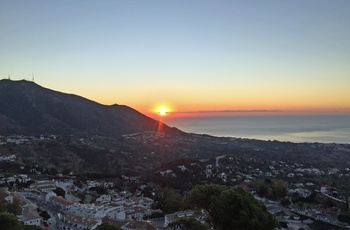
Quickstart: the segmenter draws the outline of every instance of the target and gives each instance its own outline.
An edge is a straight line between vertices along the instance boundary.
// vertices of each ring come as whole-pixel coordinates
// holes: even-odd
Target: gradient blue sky
[[[293,1],[208,1],[204,0],[190,1],[132,1],[62,0],[58,1],[30,0],[0,0],[0,78],[6,78],[10,75],[12,80],[31,79],[33,74],[37,83],[45,87],[64,92],[77,94],[104,104],[125,104],[147,114],[161,104],[166,104],[172,111],[223,110],[275,110],[350,111],[350,0],[331,1],[317,0]]]

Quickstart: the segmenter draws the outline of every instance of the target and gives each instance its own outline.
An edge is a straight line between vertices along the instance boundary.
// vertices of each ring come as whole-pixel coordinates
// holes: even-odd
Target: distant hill
[[[103,105],[76,95],[63,93],[44,88],[33,82],[23,80],[19,81],[14,81],[5,79],[0,81],[0,135],[13,134],[24,134],[28,135],[47,134],[59,134],[63,135],[78,134],[86,135],[90,134],[94,134],[112,137],[117,137],[121,135],[147,131],[158,131],[170,134],[177,134],[182,132],[175,128],[171,128],[155,120],[150,118],[127,106],[117,104],[109,106]]]

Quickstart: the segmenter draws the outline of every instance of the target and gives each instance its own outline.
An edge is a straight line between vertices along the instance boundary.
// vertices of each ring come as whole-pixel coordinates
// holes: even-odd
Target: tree
[[[205,185],[198,185],[189,192],[188,199],[196,207],[205,209],[209,215],[208,222],[213,228],[218,230],[225,229],[235,229],[239,230],[248,229],[255,229],[268,230],[272,229],[276,226],[277,222],[267,210],[264,204],[258,201],[242,186],[228,187],[223,185],[207,184]]]
[[[42,217],[44,221],[48,221],[46,220],[50,219],[51,216],[50,215],[47,211],[41,211],[39,215],[40,216]]]
[[[0,189],[0,212],[8,212],[13,214],[18,215],[21,213],[21,209],[19,203],[19,198],[18,200],[15,196],[12,203],[8,203],[5,199],[8,195],[3,189]]]
[[[22,225],[17,219],[15,215],[7,213],[2,212],[1,214],[0,212],[0,229],[3,230],[23,230],[23,226]]]
[[[164,189],[164,212],[167,213],[172,213],[181,209],[183,205],[182,198],[182,197],[179,193],[174,190],[170,188],[166,189]]]
[[[99,195],[104,195],[108,193],[108,189],[102,186],[96,186],[98,187],[93,187],[89,188],[89,190],[97,192],[95,193]]]
[[[52,167],[48,169],[47,170],[48,175],[57,175],[58,174],[58,170],[56,168]]]
[[[257,194],[261,197],[268,197],[266,198],[271,199],[275,200],[277,199],[284,198],[286,195],[288,190],[287,185],[283,180],[279,179],[271,179],[267,178],[265,179],[261,179],[257,180],[252,183],[253,188],[257,191]]]
[[[186,230],[206,230],[210,228],[207,225],[203,224],[195,219],[193,218],[182,218],[168,224],[168,226],[170,229],[179,230],[177,229]]]
[[[122,229],[118,226],[107,223],[104,223],[100,225],[95,229],[98,230],[120,230]]]
[[[28,225],[24,225],[23,230],[42,230],[42,228],[38,226]]]
[[[55,194],[56,193],[57,196],[61,196],[61,197],[65,198],[65,190],[60,187],[56,187],[56,189],[52,190]]]
[[[20,201],[17,197],[13,198],[13,202],[11,203],[9,203],[5,206],[7,206],[7,212],[11,213],[15,215],[17,215],[21,214],[22,209],[21,209],[20,205]]]
[[[159,208],[163,210],[165,214],[166,213],[173,213],[179,210],[183,209],[184,203],[183,204],[183,199],[180,193],[173,189],[173,188],[166,187],[164,188],[158,188],[156,191],[155,199],[156,203],[157,206],[154,208]]]

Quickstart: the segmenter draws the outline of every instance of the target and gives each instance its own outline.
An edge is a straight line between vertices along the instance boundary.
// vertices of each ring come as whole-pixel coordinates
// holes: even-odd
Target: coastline
[[[219,137],[229,137],[244,138],[264,140],[269,140],[288,141],[297,143],[310,142],[350,144],[350,115],[299,115],[277,116],[215,116],[205,117],[201,116],[183,117],[167,117],[163,119],[163,122],[168,125],[190,133],[206,134]]]

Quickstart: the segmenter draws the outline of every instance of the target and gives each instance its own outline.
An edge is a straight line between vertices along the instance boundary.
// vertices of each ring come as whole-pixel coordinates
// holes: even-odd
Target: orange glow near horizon
[[[250,101],[237,102],[230,103],[225,101],[222,103],[215,104],[214,102],[207,100],[207,103],[191,101],[184,102],[183,100],[174,101],[175,102],[155,103],[149,103],[148,101],[140,102],[128,102],[122,103],[135,109],[142,113],[152,117],[157,117],[162,116],[162,117],[204,116],[251,115],[286,115],[321,114],[319,115],[328,114],[350,114],[350,110],[349,105],[345,105],[344,103],[331,103],[331,102],[323,104],[315,102],[316,103],[301,103],[299,99],[295,102],[287,101],[285,103],[269,101],[270,103],[265,102],[260,104],[254,103]],[[103,104],[112,104],[110,101]]]
[[[159,107],[151,113],[145,113],[152,117],[157,117],[161,119],[164,117],[165,119],[169,118],[182,117],[192,117],[215,116],[274,116],[302,115],[343,115],[350,114],[350,109],[289,109],[249,109],[249,108],[233,110],[199,110],[185,110],[181,111],[169,110],[167,107]]]
[[[161,117],[167,116],[172,112],[172,108],[171,110],[170,106],[163,104],[158,106],[157,105],[156,109],[153,109],[152,112],[154,114],[156,114]]]
[[[350,109],[348,101],[349,96],[345,96],[340,100],[332,100],[328,98],[321,97],[313,100],[308,99],[306,96],[302,98],[295,95],[294,99],[286,96],[276,97],[267,97],[261,96],[260,101],[256,96],[246,97],[242,95],[235,97],[225,97],[222,99],[218,98],[214,95],[210,97],[197,98],[194,96],[189,96],[186,98],[183,94],[177,95],[179,97],[170,97],[165,94],[161,96],[168,99],[157,99],[156,96],[139,100],[126,100],[121,103],[133,108],[146,115],[155,119],[170,119],[176,117],[220,116],[269,116],[274,115],[278,116],[297,115],[333,115],[350,114]],[[122,101],[113,98],[111,101]],[[105,104],[112,104],[112,102],[105,102]]]
[[[129,106],[148,116],[156,119],[191,116],[231,116],[288,115],[315,115],[350,114],[350,98],[347,87],[349,84],[344,83],[338,87],[331,85],[328,88],[324,86],[314,84],[312,88],[307,87],[307,84],[288,88],[288,83],[283,87],[270,86],[264,85],[258,89],[254,84],[249,88],[244,87],[240,88],[229,84],[224,85],[212,94],[208,94],[209,88],[200,88],[196,91],[186,85],[180,87],[176,84],[167,90],[139,90],[138,93],[130,93],[130,89],[123,91],[119,91],[115,94],[106,94],[106,90],[113,90],[115,86],[111,84],[110,88],[93,89],[96,91],[88,91],[84,88],[79,88],[81,91],[68,90],[68,93],[79,95],[106,105],[116,104]]]

